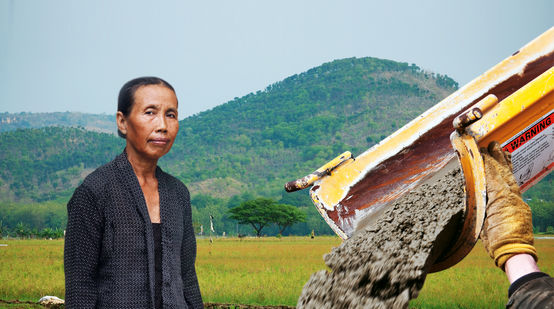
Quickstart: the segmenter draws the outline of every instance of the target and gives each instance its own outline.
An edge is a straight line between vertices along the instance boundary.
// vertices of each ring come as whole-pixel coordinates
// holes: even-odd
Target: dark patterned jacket
[[[64,259],[66,294],[66,308],[154,308],[154,284],[155,280],[153,231],[143,193],[125,151],[112,161],[91,173],[75,191],[67,206],[68,216],[64,253]],[[192,224],[189,192],[183,183],[157,167],[156,174],[158,181],[162,230],[162,267],[163,277],[162,296],[165,308],[203,308],[202,301],[195,270],[196,244]]]

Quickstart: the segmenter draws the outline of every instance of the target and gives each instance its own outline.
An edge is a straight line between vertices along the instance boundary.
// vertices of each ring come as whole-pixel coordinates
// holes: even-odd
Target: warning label
[[[554,118],[554,111],[550,111],[549,113],[529,126],[502,145],[503,149],[512,153],[513,170],[515,178],[523,191],[535,181],[545,174],[554,167],[554,126],[552,125]]]

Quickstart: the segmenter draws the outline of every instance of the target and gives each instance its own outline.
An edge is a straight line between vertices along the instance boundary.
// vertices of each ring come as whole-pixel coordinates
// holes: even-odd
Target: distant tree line
[[[553,183],[554,177],[553,173],[551,173],[533,187],[524,193],[523,196],[525,200],[530,206],[532,213],[533,225],[535,232],[546,232],[550,234],[554,234],[554,196]]]
[[[0,202],[0,234],[4,237],[8,236],[12,237],[33,238],[58,238],[63,237],[63,232],[66,226],[67,216],[65,203],[58,201],[49,201],[40,203],[28,203]]]
[[[226,199],[215,198],[208,195],[196,195],[191,199],[193,222],[196,234],[200,234],[202,226],[204,234],[208,235],[211,223],[214,227],[216,236],[224,234],[233,236],[244,235],[309,235],[312,230],[318,235],[334,235],[314,206],[305,191],[304,192],[285,193],[277,200],[270,198],[258,197],[249,193],[245,193]],[[13,237],[58,238],[65,228],[67,220],[66,205],[67,199],[60,199],[53,201],[29,203],[0,202],[0,235]],[[552,191],[547,189],[551,187],[552,175],[549,176],[523,195],[532,210],[534,231],[538,233],[554,233],[554,204],[552,200]]]
[[[211,224],[213,224],[216,236],[224,234],[233,236],[244,235],[260,236],[265,235],[309,235],[312,230],[319,235],[330,235],[335,234],[321,217],[307,195],[295,194],[290,196],[284,195],[278,200],[271,198],[257,196],[250,193],[245,193],[226,199],[220,199],[205,195],[193,196],[191,201],[193,222],[196,234],[200,234],[209,235]]]
[[[0,221],[0,239],[12,238],[27,239],[34,239],[38,238],[49,239],[54,239],[63,238],[65,235],[65,230],[61,228],[57,228],[53,229],[48,227],[49,228],[36,229],[38,228],[33,228],[22,223],[21,222],[17,224],[12,228],[8,228],[7,226],[4,226],[2,221]]]
[[[308,235],[313,229],[317,235],[334,234],[317,212],[307,195],[298,194],[284,195],[278,200],[256,196],[249,193],[244,193],[227,199],[214,198],[208,195],[194,195],[191,201],[193,224],[196,234],[200,234],[202,226],[205,235],[209,234],[210,225],[213,224],[216,236],[224,234],[236,236],[240,235],[257,235],[256,231],[252,228],[248,219],[241,221],[240,215],[234,218],[232,209],[240,209],[241,205],[248,205],[252,203],[263,207],[259,220],[264,221],[263,234],[268,235]],[[53,201],[27,203],[23,202],[0,202],[0,231],[5,235],[24,237],[33,237],[56,238],[51,236],[66,229],[67,215],[66,207],[67,199],[61,198]],[[248,210],[242,214],[249,214]],[[261,228],[257,234],[262,233]]]

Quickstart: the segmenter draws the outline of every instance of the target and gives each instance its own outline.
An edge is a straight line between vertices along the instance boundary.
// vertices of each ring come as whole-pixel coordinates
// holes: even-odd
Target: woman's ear
[[[116,115],[116,121],[119,132],[120,132],[124,135],[126,135],[127,131],[127,126],[126,119],[122,112],[120,111],[118,111]]]

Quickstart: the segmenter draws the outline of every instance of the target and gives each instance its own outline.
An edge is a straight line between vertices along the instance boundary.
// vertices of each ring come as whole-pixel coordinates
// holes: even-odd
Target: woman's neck
[[[129,161],[136,175],[139,180],[146,180],[150,179],[155,178],[155,173],[157,165],[157,159],[153,159],[145,158],[134,151],[133,151],[131,147],[127,147],[126,150],[127,154],[127,158]]]

